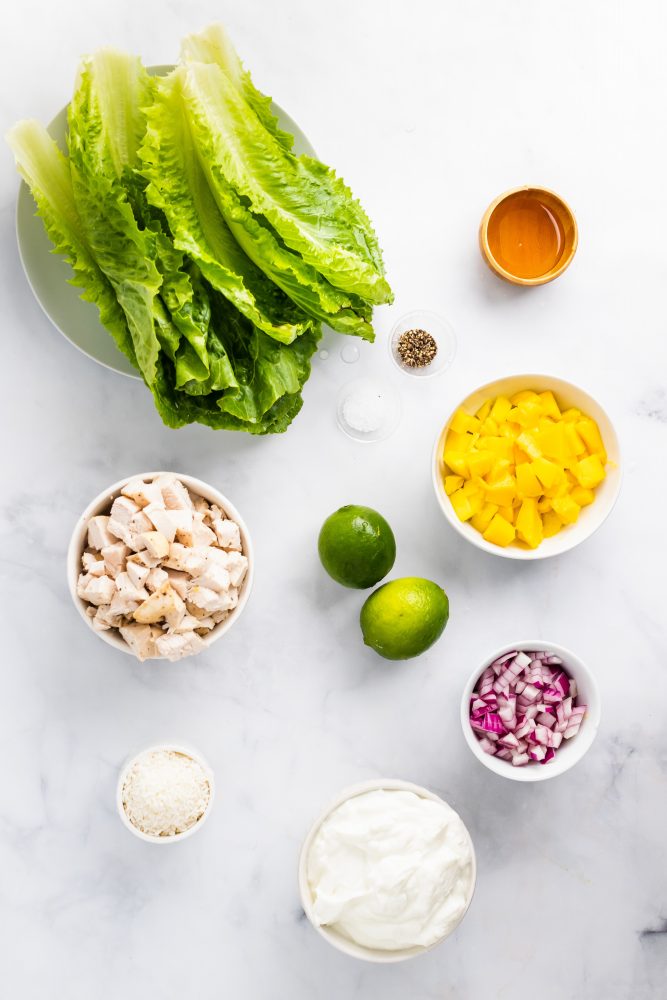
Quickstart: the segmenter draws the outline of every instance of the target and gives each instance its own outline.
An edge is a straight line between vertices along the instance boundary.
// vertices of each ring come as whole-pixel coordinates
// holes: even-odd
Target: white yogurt
[[[316,923],[329,927],[361,946],[390,951],[429,946],[448,935],[461,920],[470,901],[474,876],[473,854],[469,834],[457,813],[442,801],[423,798],[408,790],[375,790],[352,797],[328,815],[313,838],[307,857],[307,877],[312,899],[312,916]]]

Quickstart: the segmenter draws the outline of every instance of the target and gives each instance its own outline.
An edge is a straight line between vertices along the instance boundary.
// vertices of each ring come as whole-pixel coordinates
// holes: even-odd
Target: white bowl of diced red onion
[[[250,534],[238,511],[222,493],[203,481],[179,473],[149,472],[122,479],[99,494],[82,513],[73,531],[67,558],[68,584],[74,604],[87,625],[106,643],[141,660],[154,659],[178,660],[202,651],[226,633],[239,618],[250,596],[253,574],[253,555]]]
[[[600,722],[600,697],[597,682],[585,663],[570,650],[553,643],[532,639],[508,645],[496,650],[471,676],[464,690],[461,703],[461,723],[466,742],[477,759],[493,772],[513,780],[528,782],[540,781],[564,773],[581,759],[594,741]]]

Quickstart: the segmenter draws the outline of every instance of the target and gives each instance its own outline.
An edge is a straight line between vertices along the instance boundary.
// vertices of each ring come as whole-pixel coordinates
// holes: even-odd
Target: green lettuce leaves
[[[257,90],[221,26],[215,26],[183,40],[180,64],[164,78],[151,77],[138,58],[106,48],[82,61],[68,115],[68,156],[64,155],[41,124],[21,121],[7,136],[20,172],[30,188],[55,251],[68,259],[84,299],[97,303],[101,321],[148,386],[160,416],[169,428],[196,422],[215,428],[263,434],[284,432],[302,407],[302,392],[324,323],[339,331],[373,340],[372,309],[392,299],[375,233],[363,209],[332,170],[314,158],[293,155],[293,137],[280,128],[270,99]]]

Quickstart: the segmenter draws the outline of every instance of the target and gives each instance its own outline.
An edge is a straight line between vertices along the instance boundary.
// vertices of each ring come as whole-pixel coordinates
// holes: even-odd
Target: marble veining
[[[247,0],[242,4],[24,0],[5,11],[5,54],[0,66],[2,132],[21,116],[48,120],[69,96],[78,55],[104,43],[138,51],[149,64],[172,60],[182,35],[222,16],[261,88],[272,92],[354,189],[377,225],[397,303],[377,313],[378,344],[362,346],[355,366],[340,361],[341,339],[327,332],[306,389],[304,410],[286,436],[264,441],[192,428],[173,433],[163,428],[142,385],[93,365],[53,330],[32,297],[18,262],[13,228],[17,183],[8,151],[0,160],[3,464],[0,515],[3,663],[0,709],[0,924],[3,994],[23,1000],[138,1000],[148,995],[244,1000],[506,1000],[519,994],[547,1000],[653,1000],[663,998],[667,950],[667,779],[664,533],[667,344],[664,296],[666,9],[649,0],[548,4],[519,0],[406,4]],[[450,408],[476,384],[518,370],[545,370],[581,383],[610,410],[621,439],[627,473],[619,503],[604,527],[583,546],[555,560],[517,566],[476,551],[449,529],[435,504],[429,479],[431,443]],[[184,664],[134,664],[83,628],[66,591],[64,558],[73,522],[92,496],[124,474],[161,467],[184,471],[214,483],[234,500],[252,530],[257,556],[255,591],[238,627],[208,652]],[[300,843],[316,813],[345,785],[382,774],[431,786],[457,808],[472,832],[480,867],[476,895],[465,922],[445,945],[414,962],[394,967],[365,966],[335,952],[311,930],[300,909],[295,874]],[[531,788],[502,781],[475,762],[459,733],[458,698],[470,671],[496,646],[530,634],[573,647],[597,673],[602,692],[602,725],[596,745],[574,771]],[[440,644],[416,662],[386,664],[362,646],[357,621],[362,595],[336,587],[320,570],[314,541],[324,516],[346,501],[376,505],[392,523],[399,543],[395,575],[420,574],[441,582],[451,598],[451,622]],[[163,737],[187,740],[203,751],[217,774],[216,804],[202,833],[174,848],[156,849],[129,836],[113,811],[118,770],[129,752]],[[582,243],[571,269],[555,284],[528,291],[502,285],[480,261],[475,234],[484,208],[498,192],[521,183],[540,183],[561,191],[577,212]],[[393,369],[385,341],[396,317],[416,306],[438,310],[454,324],[460,344],[456,362],[446,376],[418,385]],[[336,391],[355,372],[394,381],[404,398],[403,422],[391,440],[366,448],[345,439],[334,425]]]

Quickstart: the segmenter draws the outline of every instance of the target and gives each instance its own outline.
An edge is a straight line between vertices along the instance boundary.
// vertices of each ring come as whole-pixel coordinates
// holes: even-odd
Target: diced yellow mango
[[[570,453],[570,451],[566,437],[564,424],[555,424],[538,432],[536,438],[538,445],[543,455],[560,463],[566,461]]]
[[[487,435],[498,435],[498,425],[496,421],[489,415],[483,422],[481,428],[481,433]]]
[[[595,498],[595,494],[593,490],[578,486],[576,486],[571,490],[570,494],[573,500],[581,507],[592,504]]]
[[[515,444],[514,451],[514,462],[517,467],[521,464],[530,463],[531,459],[519,446]]]
[[[466,496],[473,496],[482,495],[486,487],[484,481],[468,479],[463,483],[462,490]]]
[[[512,463],[514,455],[514,446],[512,440],[498,436],[487,436],[481,438],[480,442],[484,450],[491,452],[496,460],[504,459]]]
[[[505,422],[499,425],[499,436],[507,438],[511,438],[512,442],[516,436],[516,432],[515,428],[510,422]]]
[[[485,483],[490,485],[495,484],[504,480],[511,475],[511,463],[507,460],[502,459],[495,462],[492,469],[485,478]]]
[[[510,523],[514,524],[516,513],[516,509],[512,506],[504,506],[499,508],[499,514],[506,520]]]
[[[581,411],[574,407],[562,412],[562,419],[566,422],[577,422],[581,417]]]
[[[545,538],[551,537],[558,533],[561,529],[562,523],[556,512],[549,510],[542,515],[543,533]]]
[[[464,481],[462,476],[458,475],[448,475],[444,477],[445,491],[447,495],[450,495],[461,487]]]
[[[573,456],[580,456],[586,452],[586,445],[577,430],[578,424],[567,423],[563,422],[562,426],[564,431],[569,453]]]
[[[497,505],[490,503],[486,503],[479,512],[472,517],[471,523],[476,530],[483,534],[493,517],[498,511]]]
[[[446,448],[444,454],[444,461],[447,467],[454,473],[464,478],[468,477],[468,470],[465,455],[459,452]]]
[[[447,436],[446,443],[446,447],[450,447],[454,450],[461,452],[468,451],[475,443],[476,439],[474,435],[464,432],[458,432],[454,430],[450,430]]]
[[[543,529],[542,520],[537,510],[537,501],[533,498],[526,498],[523,502],[516,518],[515,524],[518,538],[526,543],[532,548],[537,548],[541,542],[543,537]]]
[[[517,405],[522,402],[539,402],[539,397],[537,393],[531,390],[522,390],[513,395],[511,399],[512,404]]]
[[[561,418],[561,412],[553,394],[551,391],[546,391],[539,394],[543,412],[546,416],[550,416],[559,421]]]
[[[460,489],[451,494],[450,499],[453,507],[457,516],[461,521],[465,521],[471,518],[475,512],[470,498],[465,495],[462,489]]]
[[[577,463],[571,468],[580,486],[589,489],[593,489],[601,483],[605,477],[605,471],[602,463],[598,455],[590,455]]]
[[[516,533],[514,526],[506,520],[500,514],[496,513],[493,517],[489,525],[483,534],[485,540],[502,547],[506,547],[515,539]]]
[[[606,464],[607,458],[605,447],[598,427],[595,421],[590,418],[584,418],[576,423],[576,430],[583,441],[586,447],[591,454],[597,454],[600,458],[603,465]]]
[[[543,457],[538,457],[531,463],[531,467],[535,474],[546,490],[551,488],[565,479],[563,470],[551,461]]]
[[[577,521],[580,511],[580,506],[569,495],[553,499],[553,510],[564,524],[571,524]]]
[[[467,464],[472,476],[484,477],[490,471],[494,463],[494,456],[492,452],[486,450],[482,451],[472,450],[467,455]]]
[[[480,420],[460,409],[458,409],[452,418],[450,424],[450,429],[457,433],[476,432],[480,431],[481,425]]]
[[[559,469],[559,473],[561,477],[552,487],[544,489],[543,497],[552,499],[566,496],[570,493],[571,485],[567,480],[564,473]]]
[[[489,414],[493,403],[493,399],[487,399],[483,404],[476,413],[475,415],[480,422],[485,421]]]
[[[503,396],[499,396],[492,405],[490,413],[491,418],[499,424],[506,421],[511,408],[510,400]]]
[[[543,491],[542,485],[538,479],[532,466],[526,462],[516,465],[516,471],[517,491],[523,497],[540,497]]]
[[[552,510],[552,502],[551,498],[542,497],[537,504],[537,509],[539,513],[543,514]]]
[[[508,475],[496,483],[486,485],[485,494],[486,500],[496,504],[500,507],[507,506],[511,506],[512,502],[516,495],[516,486],[515,479]]]
[[[542,415],[542,410],[539,401],[527,400],[521,402],[514,408],[510,412],[509,419],[525,428],[532,428],[536,427]]]
[[[524,430],[517,438],[517,443],[530,458],[535,459],[541,457],[541,451],[534,435]]]

